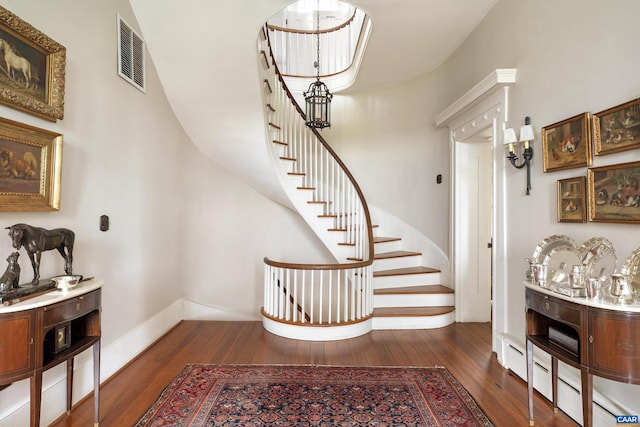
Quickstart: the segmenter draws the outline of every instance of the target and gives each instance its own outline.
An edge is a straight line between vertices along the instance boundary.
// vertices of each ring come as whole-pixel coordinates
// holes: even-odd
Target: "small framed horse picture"
[[[66,54],[66,48],[39,31],[6,9],[0,6],[0,102],[11,107],[30,113],[42,118],[52,121],[63,118],[64,108],[64,97]]]
[[[60,202],[62,155],[62,144],[63,136],[57,133],[12,121],[0,117],[0,211],[44,211],[59,210]]]

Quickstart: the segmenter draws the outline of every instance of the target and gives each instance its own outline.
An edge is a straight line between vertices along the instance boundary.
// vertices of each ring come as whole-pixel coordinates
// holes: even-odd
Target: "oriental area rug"
[[[381,426],[493,426],[474,400],[445,367],[428,368],[352,367],[267,365],[223,365],[189,364],[164,390],[156,401],[138,421],[136,426]]]

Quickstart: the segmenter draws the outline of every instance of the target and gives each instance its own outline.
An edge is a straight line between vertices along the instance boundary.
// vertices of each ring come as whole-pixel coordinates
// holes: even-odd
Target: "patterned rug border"
[[[373,366],[335,365],[311,364],[226,364],[204,363],[187,363],[183,369],[179,372],[161,392],[152,404],[138,420],[133,427],[142,427],[146,425],[171,395],[176,387],[197,367],[250,369],[266,368],[277,369],[313,368],[322,370],[331,369],[347,369],[381,371],[385,370],[389,371],[412,370],[437,370],[442,372],[447,381],[468,407],[482,427],[494,427],[494,425],[481,407],[475,399],[456,377],[444,366],[389,366],[385,365]]]

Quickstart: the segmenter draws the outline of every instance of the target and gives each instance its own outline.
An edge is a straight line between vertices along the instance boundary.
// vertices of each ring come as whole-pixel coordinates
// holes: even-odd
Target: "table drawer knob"
[[[545,302],[544,307],[546,311],[549,311],[550,309],[550,304],[547,302]]]

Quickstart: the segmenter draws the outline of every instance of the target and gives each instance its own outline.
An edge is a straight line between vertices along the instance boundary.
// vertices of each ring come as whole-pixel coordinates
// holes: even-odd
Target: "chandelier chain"
[[[320,0],[317,1],[316,22],[316,36],[317,59],[316,63],[317,71],[317,79],[319,82],[320,70],[320,20],[319,16],[320,12]]]
[[[317,1],[316,22],[316,61],[314,65],[317,69],[317,80],[309,85],[308,91],[303,92],[306,104],[306,125],[312,128],[322,129],[331,126],[330,119],[330,107],[332,96],[326,84],[320,81],[320,0]]]

